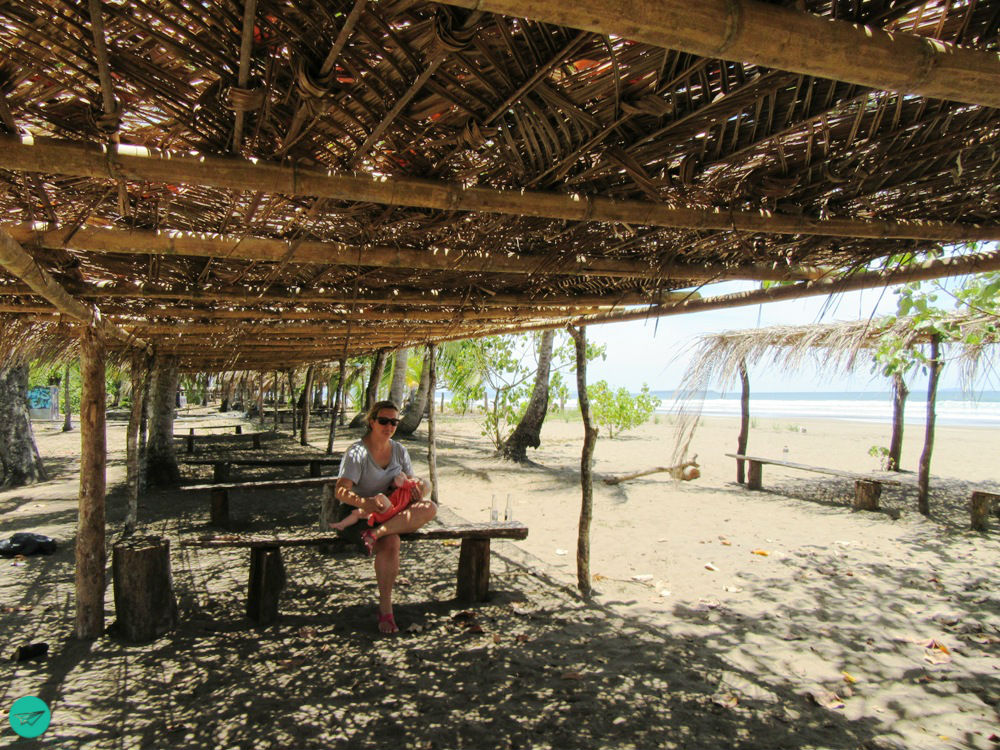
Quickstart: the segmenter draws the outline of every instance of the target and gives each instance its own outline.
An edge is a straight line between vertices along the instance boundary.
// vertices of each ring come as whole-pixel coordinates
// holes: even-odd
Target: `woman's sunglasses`
[[[376,418],[376,421],[381,425],[389,425],[398,426],[400,420],[397,418],[380,417],[382,416]]]

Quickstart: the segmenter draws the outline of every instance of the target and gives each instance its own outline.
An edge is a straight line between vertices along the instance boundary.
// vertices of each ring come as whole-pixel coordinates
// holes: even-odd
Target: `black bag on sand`
[[[51,555],[57,550],[56,540],[40,534],[29,532],[20,532],[13,534],[9,540],[0,541],[0,557],[12,557],[16,555],[22,555],[27,556],[37,554]]]

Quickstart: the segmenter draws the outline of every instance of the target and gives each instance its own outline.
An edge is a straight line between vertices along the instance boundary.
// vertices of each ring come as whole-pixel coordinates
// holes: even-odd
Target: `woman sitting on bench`
[[[392,401],[380,401],[373,405],[367,416],[367,433],[346,451],[340,465],[335,495],[340,502],[370,513],[382,513],[393,507],[387,493],[391,493],[393,480],[401,473],[413,479],[413,469],[406,447],[391,439],[399,422],[399,410]],[[430,484],[420,479],[413,489],[413,501],[403,510],[373,529],[364,531],[361,537],[369,554],[375,554],[374,564],[379,593],[378,627],[381,633],[396,633],[398,629],[393,616],[392,591],[399,569],[400,534],[417,530],[435,517],[437,508],[429,498]]]

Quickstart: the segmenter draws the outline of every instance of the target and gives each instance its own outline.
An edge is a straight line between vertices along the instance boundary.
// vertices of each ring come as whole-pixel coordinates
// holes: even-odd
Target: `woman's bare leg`
[[[374,564],[379,594],[379,613],[384,615],[393,613],[392,600],[392,591],[400,568],[400,540],[398,534],[381,537],[374,546],[375,556]],[[381,632],[387,633],[393,632],[392,625],[387,622],[380,621],[379,626]]]
[[[373,535],[377,541],[388,535],[396,535],[411,532],[420,528],[435,518],[437,510],[437,506],[429,500],[421,500],[412,503],[405,509],[375,529]]]

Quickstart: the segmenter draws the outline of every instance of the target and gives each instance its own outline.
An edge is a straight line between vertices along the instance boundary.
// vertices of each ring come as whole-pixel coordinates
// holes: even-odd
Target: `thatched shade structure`
[[[919,468],[919,500],[921,511],[926,514],[930,458],[933,442],[937,378],[945,359],[940,351],[940,336],[931,329],[921,327],[911,318],[889,318],[803,326],[775,326],[699,336],[691,362],[680,386],[677,405],[682,414],[674,460],[683,459],[697,424],[704,395],[712,382],[727,387],[739,378],[742,389],[742,419],[736,454],[746,454],[749,416],[749,368],[761,364],[788,372],[810,362],[821,372],[855,372],[860,365],[870,369],[876,364],[875,352],[886,339],[895,341],[902,350],[927,345],[930,375],[924,449]],[[955,358],[962,368],[964,382],[971,385],[984,358],[995,356],[1000,339],[1000,322],[993,316],[978,312],[969,314],[953,314],[938,323],[954,332],[948,346],[955,350]],[[899,442],[902,438],[902,405],[907,395],[902,375],[894,380],[895,407],[893,418],[893,437],[890,455],[898,470]],[[743,463],[740,459],[737,468],[737,482],[744,482]]]
[[[108,3],[64,4],[33,0],[0,7],[0,171],[0,234],[5,240],[0,311],[8,319],[27,318],[75,341],[79,325],[100,321],[112,356],[133,344],[154,344],[179,356],[181,369],[267,369],[459,337],[700,309],[695,291],[706,282],[730,278],[795,281],[784,295],[830,292],[838,277],[884,257],[952,242],[997,239],[1000,62],[997,58],[997,2],[802,4],[671,2],[652,7],[496,1],[464,10],[465,3],[385,2]],[[1000,266],[989,253],[964,269]],[[870,272],[853,283],[884,284],[884,275]],[[931,276],[963,270],[935,263]]]

